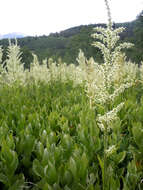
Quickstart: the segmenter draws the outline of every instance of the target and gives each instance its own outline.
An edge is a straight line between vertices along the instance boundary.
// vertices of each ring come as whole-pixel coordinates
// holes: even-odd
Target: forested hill
[[[42,60],[42,59],[51,57],[55,60],[56,60],[60,57],[67,63],[75,63],[77,55],[78,55],[79,49],[82,49],[87,57],[94,57],[96,61],[102,61],[102,57],[98,49],[97,49],[91,45],[93,41],[93,39],[91,36],[94,32],[93,28],[100,26],[106,27],[106,25],[104,24],[95,24],[93,25],[83,25],[65,30],[58,33],[52,33],[48,36],[27,37],[19,39],[18,40],[18,44],[21,46],[23,54],[23,61],[28,65],[31,61],[32,57],[31,52],[33,52],[38,55],[39,59]],[[118,23],[114,24],[115,29],[116,27],[122,26],[126,28],[125,32],[122,33],[121,38],[122,41],[126,41],[134,43],[135,45],[134,47],[126,52],[128,56],[129,56],[131,60],[139,64],[142,59],[143,61],[143,15],[142,17],[143,11],[139,14],[139,15],[136,20],[131,22],[125,23]],[[4,40],[0,40],[0,45],[3,45],[5,48],[8,44],[8,41],[9,40],[5,39]]]

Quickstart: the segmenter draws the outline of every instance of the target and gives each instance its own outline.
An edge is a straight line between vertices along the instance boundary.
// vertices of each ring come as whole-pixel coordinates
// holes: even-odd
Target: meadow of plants
[[[73,64],[68,65],[59,60],[58,64],[51,59],[45,60],[40,65],[35,54],[30,70],[24,70],[24,65],[21,61],[20,49],[17,43],[13,44],[9,43],[7,60],[2,64],[3,49],[0,47],[0,156],[0,189],[5,190],[23,190],[27,189],[36,190],[143,190],[143,64],[139,67],[133,63],[126,60],[126,56],[122,51],[123,48],[130,48],[132,44],[119,42],[119,34],[125,29],[121,28],[113,29],[110,18],[107,28],[95,28],[93,36],[95,40],[92,45],[99,48],[102,52],[104,61],[103,64],[97,64],[93,58],[87,59],[81,49],[77,60],[79,64],[76,66]]]

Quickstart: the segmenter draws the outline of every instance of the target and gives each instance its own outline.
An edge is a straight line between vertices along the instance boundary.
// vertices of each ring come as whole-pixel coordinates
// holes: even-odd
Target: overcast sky
[[[46,35],[52,32],[58,32],[65,29],[79,25],[90,24],[107,22],[107,15],[104,3],[104,0],[0,0],[0,34],[4,34],[14,32],[20,32],[29,35],[41,35],[45,34]],[[130,21],[134,20],[141,10],[143,10],[143,0],[109,0],[111,8],[112,14],[112,20],[116,22],[123,22]]]

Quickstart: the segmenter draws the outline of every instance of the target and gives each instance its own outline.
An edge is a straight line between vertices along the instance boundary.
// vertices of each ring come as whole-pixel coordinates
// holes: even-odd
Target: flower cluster
[[[143,61],[141,62],[140,71],[140,77],[139,77],[142,83],[143,83]]]
[[[1,83],[5,83],[9,85],[15,83],[16,81],[20,81],[18,82],[23,83],[24,77],[24,67],[22,63],[21,65],[21,57],[20,48],[17,44],[17,42],[16,40],[16,44],[11,44],[13,43],[9,42],[8,53],[7,58],[5,62],[2,66],[3,68],[2,76],[4,76],[1,79]],[[4,66],[5,64],[5,68]]]
[[[94,104],[94,102],[97,103],[104,105],[108,102],[110,101],[114,101],[115,98],[119,95],[127,88],[131,87],[136,79],[137,74],[138,70],[138,67],[131,63],[126,61],[124,54],[120,51],[125,48],[129,48],[133,46],[133,44],[129,43],[116,43],[118,42],[120,38],[119,34],[125,29],[122,27],[115,29],[113,29],[111,23],[107,26],[107,28],[98,27],[93,30],[97,31],[91,36],[99,41],[95,41],[92,45],[99,48],[101,51],[103,55],[104,61],[104,63],[100,65],[95,63],[96,62],[92,59],[88,60],[84,57],[84,54],[80,51],[78,62],[85,76],[86,86],[86,92],[90,102],[90,106]]]
[[[97,27],[94,29],[96,33],[92,34],[92,37],[99,40],[100,41],[94,41],[92,45],[100,49],[103,55],[104,59],[104,63],[107,64],[112,64],[114,63],[116,59],[119,55],[122,49],[126,48],[130,48],[134,45],[133,44],[124,42],[119,45],[117,45],[117,41],[118,42],[120,38],[119,33],[123,32],[124,30],[124,28],[122,27],[115,29],[114,29],[108,25],[107,28]]]
[[[121,32],[124,28],[119,28],[115,30],[108,28],[106,29],[99,27],[95,30],[98,31],[93,36],[103,41],[105,44],[98,42],[96,43],[102,48],[105,55],[104,64],[99,64],[95,62],[93,58],[87,59],[84,55],[84,53],[80,50],[77,60],[79,64],[78,66],[71,64],[62,63],[60,58],[57,63],[50,59],[47,62],[47,59],[43,60],[42,64],[39,63],[37,56],[33,54],[33,61],[31,64],[30,70],[24,70],[24,63],[21,63],[21,56],[20,49],[16,41],[15,45],[10,42],[8,49],[8,54],[7,58],[5,62],[0,64],[0,84],[6,84],[11,85],[15,83],[18,83],[22,85],[25,85],[33,82],[37,84],[41,81],[47,83],[51,81],[59,81],[65,82],[68,80],[72,80],[74,85],[85,84],[85,88],[87,95],[89,98],[91,107],[93,106],[94,102],[102,104],[105,104],[107,101],[112,100],[121,93],[127,88],[131,86],[136,79],[139,68],[131,62],[126,62],[123,54],[117,53],[120,55],[116,57],[113,52],[114,47],[119,38],[117,34]],[[2,63],[2,57],[3,51],[0,46],[0,60]],[[123,45],[122,43],[115,51],[119,51]],[[111,94],[110,90],[111,87],[114,89]],[[101,32],[101,34],[98,33]]]
[[[0,77],[0,79],[3,74],[5,70],[4,69],[4,64],[2,62],[3,50],[1,46],[0,47],[0,75],[1,73]]]
[[[117,107],[108,112],[103,115],[98,115],[98,118],[97,119],[99,128],[103,131],[104,131],[106,126],[107,130],[108,132],[112,126],[113,121],[117,119],[118,117],[117,118],[117,113],[121,110],[124,104],[125,103],[120,103]]]
[[[9,43],[9,45],[7,53],[8,54],[7,58],[5,62],[0,64],[0,84],[6,84],[11,86],[12,85],[16,83],[21,85],[25,85],[34,83],[38,86],[39,82],[43,82],[47,83],[51,81],[58,81],[65,82],[68,80],[72,80],[74,83],[74,85],[82,84],[85,79],[85,76],[86,72],[83,72],[83,68],[82,65],[83,61],[80,61],[81,64],[79,66],[75,66],[74,64],[67,65],[66,63],[62,63],[62,62],[59,58],[58,63],[57,63],[50,59],[47,62],[47,59],[43,60],[42,64],[39,63],[38,58],[34,53],[33,56],[33,61],[30,66],[30,71],[26,69],[24,69],[24,63],[21,62],[21,55],[20,48],[17,44],[17,40],[15,44]],[[3,50],[0,46],[0,62],[2,62]]]
[[[0,64],[2,61],[3,51],[1,45],[0,48]]]
[[[105,152],[107,156],[108,157],[117,151],[117,149],[116,145],[114,145],[110,146],[106,151],[105,149]]]

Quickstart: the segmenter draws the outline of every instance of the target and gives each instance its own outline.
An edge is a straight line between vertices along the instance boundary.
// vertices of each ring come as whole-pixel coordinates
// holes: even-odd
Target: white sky
[[[96,23],[107,22],[107,15],[104,3],[104,0],[0,0],[0,34],[4,34],[14,32],[20,32],[29,35],[43,35],[43,34],[47,35],[52,32],[58,32],[65,29],[76,26],[84,24],[92,24]],[[116,22],[124,22],[134,20],[139,13],[143,10],[143,0],[109,0],[111,6],[112,16],[112,20]]]

